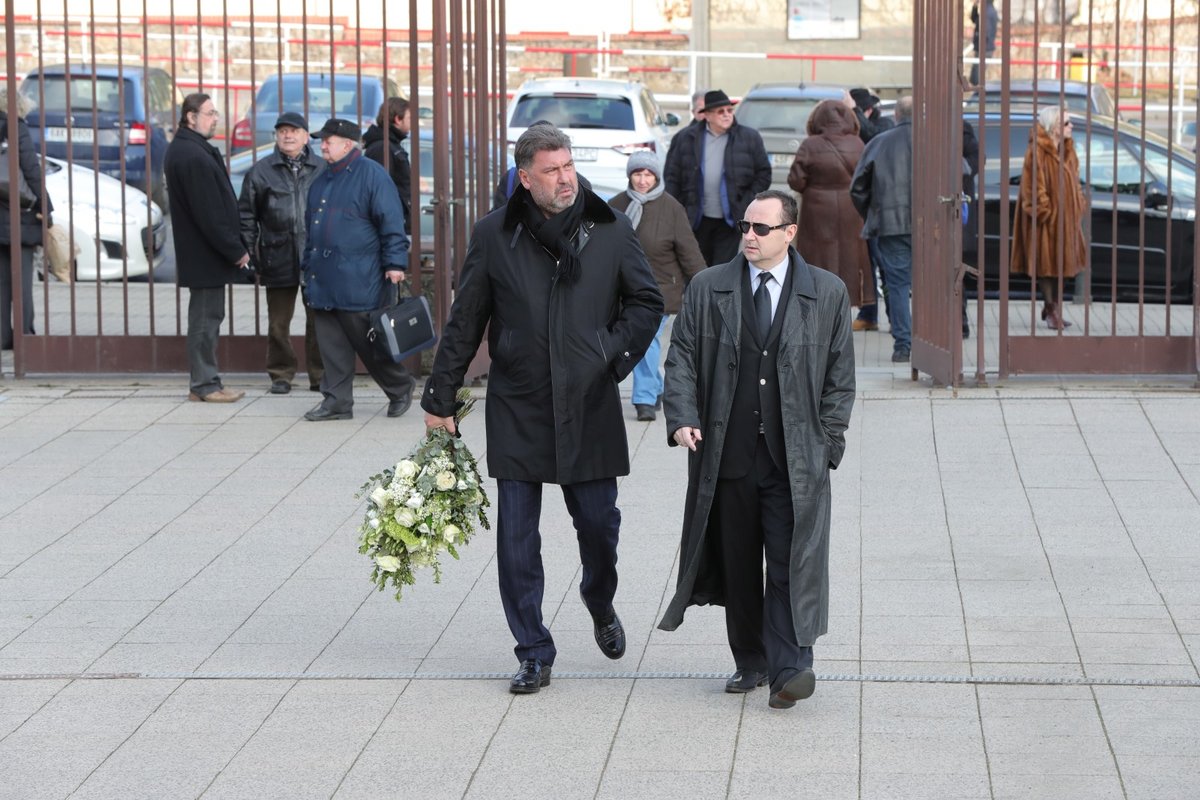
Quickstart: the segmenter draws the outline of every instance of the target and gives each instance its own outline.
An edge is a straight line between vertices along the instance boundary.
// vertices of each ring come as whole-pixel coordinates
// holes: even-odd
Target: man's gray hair
[[[514,151],[514,158],[517,168],[523,170],[528,170],[537,152],[542,151],[555,151],[563,149],[571,150],[571,138],[551,124],[535,124],[526,129],[517,140]]]
[[[897,122],[906,121],[911,121],[913,117],[913,99],[911,94],[900,98],[897,102],[894,110],[894,114]]]

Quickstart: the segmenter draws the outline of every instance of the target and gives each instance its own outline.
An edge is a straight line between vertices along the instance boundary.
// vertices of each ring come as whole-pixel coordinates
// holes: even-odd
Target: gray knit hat
[[[638,150],[631,154],[628,159],[627,168],[627,177],[632,175],[633,172],[643,169],[649,170],[655,175],[658,180],[662,181],[662,167],[659,158],[655,152],[648,150]]]

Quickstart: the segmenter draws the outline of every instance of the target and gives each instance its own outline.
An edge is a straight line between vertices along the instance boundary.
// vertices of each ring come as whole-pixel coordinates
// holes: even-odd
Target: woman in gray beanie
[[[679,313],[683,291],[689,281],[706,265],[682,205],[674,198],[664,192],[661,164],[656,153],[645,150],[633,152],[628,161],[629,188],[608,201],[610,205],[628,216],[635,229],[664,299],[664,315],[658,331],[643,359],[633,370],[633,401],[639,421],[653,421],[656,417],[655,411],[660,406],[663,387],[663,375],[660,367],[661,337],[669,315]]]

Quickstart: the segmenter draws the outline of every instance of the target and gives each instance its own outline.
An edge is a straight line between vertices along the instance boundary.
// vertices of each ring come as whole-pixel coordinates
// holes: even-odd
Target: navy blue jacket
[[[407,270],[409,241],[404,232],[404,213],[394,183],[382,167],[355,149],[340,161],[333,164],[316,178],[309,189],[306,213],[307,242],[302,264],[306,303],[313,308],[358,311],[372,310],[385,305],[385,273],[390,270]]]

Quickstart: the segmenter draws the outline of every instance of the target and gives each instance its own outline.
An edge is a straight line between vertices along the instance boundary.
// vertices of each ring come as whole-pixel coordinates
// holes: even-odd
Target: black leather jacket
[[[851,199],[865,223],[862,236],[866,238],[882,236],[910,235],[912,231],[911,197],[912,191],[912,122],[906,121],[875,137],[868,143],[858,164],[850,188]]]
[[[322,158],[314,152],[311,143],[307,148],[307,157],[298,175],[294,174],[278,149],[254,165],[243,181],[239,205],[242,238],[264,285],[270,288],[297,286],[300,282],[300,260],[306,240],[305,218],[308,190],[314,180],[327,166]]]

